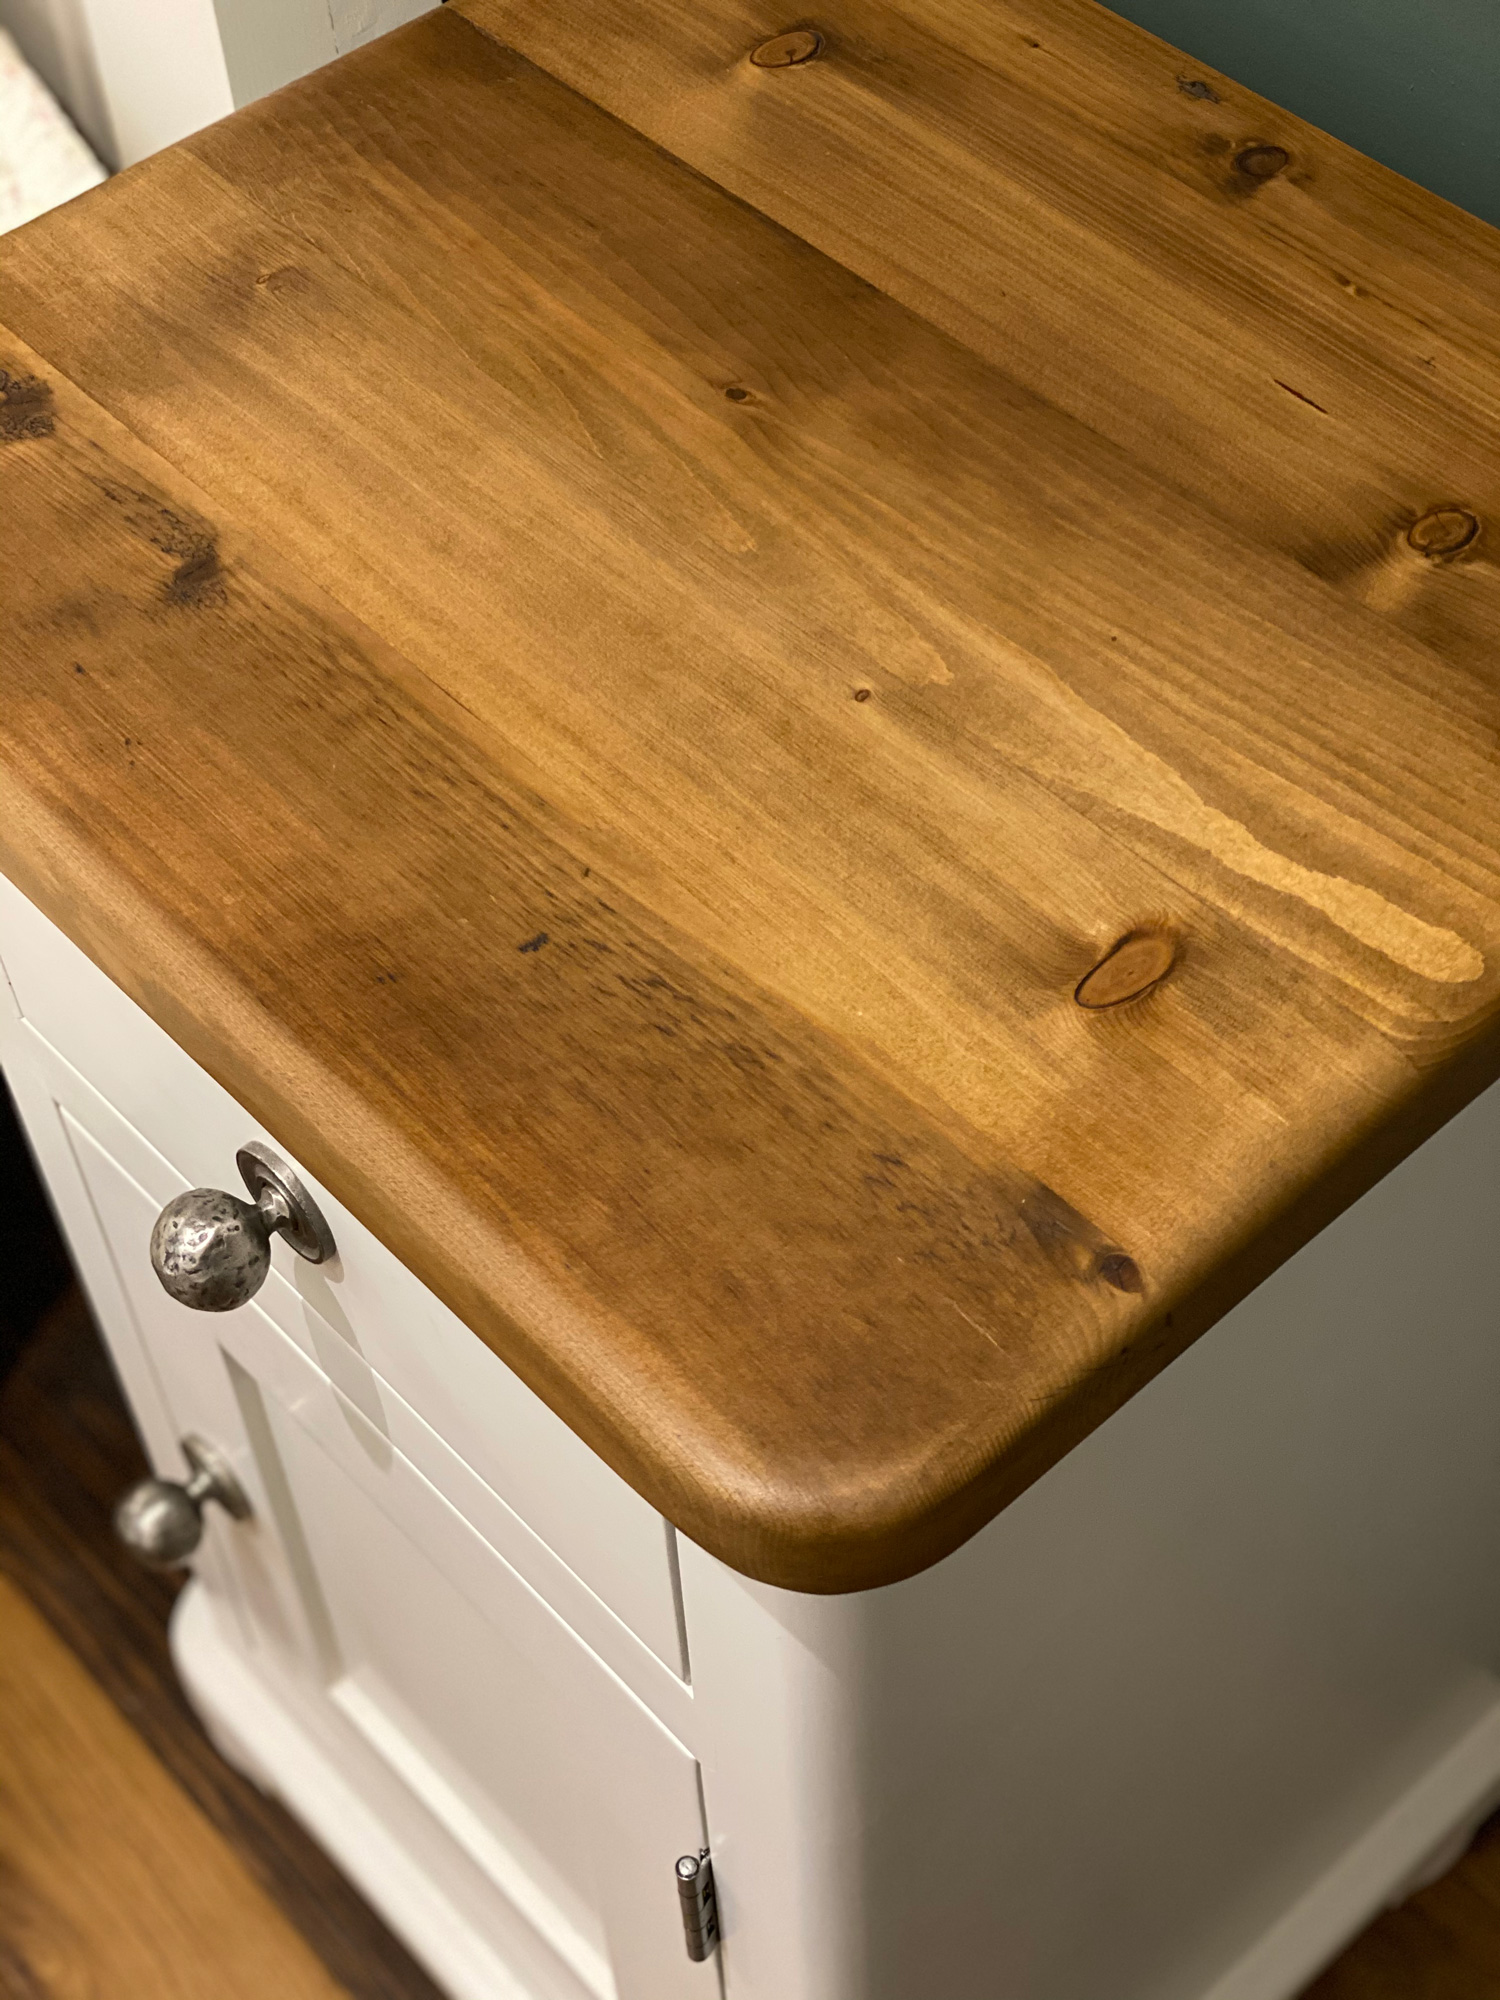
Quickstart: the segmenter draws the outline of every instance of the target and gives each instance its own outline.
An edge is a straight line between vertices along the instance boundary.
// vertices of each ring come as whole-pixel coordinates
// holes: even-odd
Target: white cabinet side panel
[[[1234,2000],[1285,2000],[1421,1861],[1445,1829],[1494,1795],[1493,1724],[1500,1688],[1500,1086],[1453,1121],[957,1554],[910,1582],[854,1597],[817,1601],[750,1585],[684,1544],[683,1581],[711,1830],[723,1865],[729,2000],[1161,2000],[1202,2000],[1233,1973]]]

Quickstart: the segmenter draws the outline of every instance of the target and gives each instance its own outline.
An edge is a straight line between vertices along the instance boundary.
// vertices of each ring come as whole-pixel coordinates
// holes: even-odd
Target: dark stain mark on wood
[[[1079,982],[1074,995],[1077,1004],[1085,1009],[1098,1010],[1114,1007],[1145,996],[1169,973],[1177,956],[1174,939],[1160,932],[1133,932],[1120,940],[1104,958]]]
[[[1177,79],[1177,87],[1180,93],[1194,100],[1218,103],[1222,101],[1218,92],[1206,80],[1179,75]]]
[[[518,950],[522,953],[535,953],[549,943],[549,935],[545,932],[541,932],[519,945]]]
[[[38,378],[11,374],[0,368],[0,445],[51,435],[55,429],[54,398],[50,385]]]
[[[1478,538],[1481,525],[1478,517],[1465,507],[1445,505],[1429,510],[1409,528],[1406,539],[1410,547],[1430,560],[1441,561],[1469,548]]]
[[[217,535],[209,522],[170,509],[149,494],[105,478],[97,483],[108,500],[120,509],[131,530],[156,549],[174,559],[176,566],[161,588],[164,600],[176,608],[203,609],[224,602],[227,595],[225,574],[217,552]]]
[[[1281,388],[1287,393],[1322,414],[1329,414],[1326,408],[1304,393],[1278,378],[1273,378],[1275,385]]]
[[[222,602],[226,594],[224,578],[214,541],[211,537],[195,543],[190,553],[185,555],[163,588],[167,603],[190,608],[201,608]]]

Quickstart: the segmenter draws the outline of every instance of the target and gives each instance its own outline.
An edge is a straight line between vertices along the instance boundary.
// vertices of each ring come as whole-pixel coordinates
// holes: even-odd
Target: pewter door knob
[[[183,1565],[198,1546],[203,1532],[203,1508],[210,1500],[222,1506],[234,1519],[243,1520],[251,1514],[250,1502],[222,1454],[206,1440],[192,1435],[182,1438],[180,1447],[192,1471],[186,1484],[151,1477],[131,1489],[118,1504],[113,1520],[118,1539],[147,1567],[165,1570]]]
[[[253,1199],[249,1201],[216,1189],[191,1189],[168,1203],[157,1218],[150,1240],[151,1263],[164,1289],[182,1304],[202,1311],[227,1311],[244,1304],[260,1289],[270,1267],[270,1238],[279,1232],[298,1254],[314,1264],[326,1261],[335,1251],[332,1236],[317,1206],[290,1168],[268,1147],[254,1141],[238,1150],[237,1164]]]

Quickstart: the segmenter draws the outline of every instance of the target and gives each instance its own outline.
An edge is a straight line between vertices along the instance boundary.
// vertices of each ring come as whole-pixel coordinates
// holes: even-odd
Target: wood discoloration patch
[[[159,587],[162,600],[173,607],[202,610],[225,602],[227,591],[225,574],[219,558],[217,532],[207,521],[167,505],[151,494],[108,478],[99,480],[100,489],[112,505],[118,509],[133,533],[174,561],[175,566]]]
[[[55,429],[54,398],[50,385],[36,377],[10,373],[0,366],[0,445],[49,436]]]
[[[209,537],[192,540],[165,586],[162,593],[169,604],[195,609],[222,603],[226,594],[226,587],[215,540]]]

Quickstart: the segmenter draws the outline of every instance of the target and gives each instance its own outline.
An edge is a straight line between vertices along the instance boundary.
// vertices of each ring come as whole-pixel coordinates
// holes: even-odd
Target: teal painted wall
[[[1114,11],[1470,211],[1500,226],[1500,0],[1122,0],[1111,0]]]

